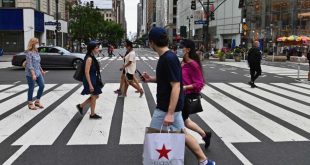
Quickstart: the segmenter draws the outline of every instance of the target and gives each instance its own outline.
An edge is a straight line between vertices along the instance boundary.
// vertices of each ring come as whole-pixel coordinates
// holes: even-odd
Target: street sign
[[[56,22],[49,21],[44,23],[46,24],[44,25],[49,25],[56,26],[57,24]],[[58,24],[58,26],[61,26],[61,23],[59,21]]]
[[[207,24],[207,21],[205,20],[198,20],[193,22],[195,23],[193,24]]]

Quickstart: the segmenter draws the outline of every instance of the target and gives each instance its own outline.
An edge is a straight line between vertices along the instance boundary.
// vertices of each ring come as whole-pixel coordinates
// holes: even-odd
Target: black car
[[[76,69],[79,64],[81,64],[85,56],[85,54],[77,53],[72,53],[65,49],[61,47],[53,46],[42,46],[38,48],[38,49],[41,59],[41,66],[44,67],[71,67],[75,69]],[[22,52],[17,54],[12,58],[12,65],[17,66],[24,66],[23,64],[27,63],[26,62],[26,52]]]

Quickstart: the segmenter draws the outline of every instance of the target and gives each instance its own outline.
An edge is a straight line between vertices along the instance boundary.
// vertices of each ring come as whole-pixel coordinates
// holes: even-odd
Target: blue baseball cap
[[[96,41],[91,41],[86,45],[89,47],[95,47],[101,44],[100,42]]]
[[[153,27],[150,31],[148,36],[149,40],[155,41],[159,41],[160,40],[166,35],[167,35],[167,33],[165,29],[160,27]]]

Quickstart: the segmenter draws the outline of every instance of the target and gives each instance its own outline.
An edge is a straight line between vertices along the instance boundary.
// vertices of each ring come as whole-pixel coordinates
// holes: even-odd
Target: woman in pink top
[[[204,81],[202,69],[199,56],[196,54],[195,49],[195,45],[193,41],[189,40],[183,40],[182,44],[183,46],[183,55],[184,53],[182,64],[182,71],[183,89],[185,96],[185,101],[190,98],[196,98],[200,97],[200,92],[202,89],[205,83]],[[205,149],[209,148],[211,137],[211,132],[207,131],[205,131],[201,128],[193,121],[189,118],[189,112],[192,110],[186,110],[187,106],[184,106],[184,108],[182,112],[183,119],[186,127],[200,134],[202,138],[205,142]]]

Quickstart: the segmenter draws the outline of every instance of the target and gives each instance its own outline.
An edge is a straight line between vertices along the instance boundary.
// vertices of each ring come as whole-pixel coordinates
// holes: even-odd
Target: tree
[[[104,20],[104,15],[103,17],[97,8],[92,8],[89,3],[85,5],[81,5],[81,2],[78,2],[78,4],[73,6],[69,5],[68,6],[70,18],[69,25],[70,32],[73,40],[77,40],[81,42],[82,42],[82,40],[86,41],[86,42],[91,39],[108,39],[108,42],[116,43],[118,40],[122,39],[124,35],[124,31],[121,26],[117,24],[114,22],[108,22]]]

